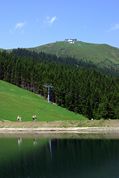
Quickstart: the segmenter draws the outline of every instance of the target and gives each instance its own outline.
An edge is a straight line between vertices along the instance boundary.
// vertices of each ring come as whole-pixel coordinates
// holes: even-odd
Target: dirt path
[[[35,122],[37,121],[31,122],[16,122],[4,121],[0,121],[0,133],[12,133],[16,134],[23,133],[33,134],[46,133],[93,133],[97,134],[106,133],[119,133],[119,121],[117,120],[93,120],[91,121],[87,120],[85,121],[68,121],[62,122],[64,121],[46,122]]]
[[[37,128],[41,127],[48,128],[55,128],[53,127],[65,128],[72,127],[70,128],[77,127],[119,127],[119,120],[86,120],[84,121],[55,121],[49,122],[43,121],[39,122],[35,121],[21,122],[4,121],[0,121],[0,128]]]

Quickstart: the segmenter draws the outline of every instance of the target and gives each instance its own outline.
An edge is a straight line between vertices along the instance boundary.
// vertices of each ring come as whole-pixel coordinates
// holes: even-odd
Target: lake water
[[[0,178],[119,178],[119,140],[115,139],[51,139],[27,138],[29,139],[17,137],[19,138],[0,138]]]

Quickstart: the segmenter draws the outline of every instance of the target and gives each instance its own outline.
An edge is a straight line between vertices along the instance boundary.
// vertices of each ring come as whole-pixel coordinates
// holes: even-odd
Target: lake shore
[[[52,134],[59,133],[72,133],[91,134],[95,134],[119,133],[119,120],[86,120],[84,121],[56,121],[48,122],[44,121],[42,122],[38,121],[20,122],[4,121],[0,121],[0,134],[10,133],[11,134],[21,134],[19,133],[26,134],[35,134],[50,133],[54,133]]]
[[[0,133],[14,133],[12,134],[16,133],[17,134],[22,133],[29,134],[30,132],[30,134],[34,133],[32,134],[47,133],[79,133],[83,134],[87,133],[91,134],[94,133],[98,134],[107,133],[119,133],[119,127],[72,127],[74,128],[70,127],[66,128],[54,127],[56,128],[50,127],[51,128],[45,127],[39,127],[35,128],[0,128]]]

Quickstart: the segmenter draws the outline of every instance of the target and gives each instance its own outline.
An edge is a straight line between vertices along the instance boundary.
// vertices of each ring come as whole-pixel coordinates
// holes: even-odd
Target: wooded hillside
[[[77,65],[71,62],[72,58],[65,58],[60,60],[56,56],[48,55],[44,53],[39,54],[25,50],[18,49],[10,53],[6,53],[5,51],[0,53],[0,79],[7,81],[21,87],[42,95],[46,97],[47,95],[47,89],[42,85],[46,84],[52,84],[53,88],[51,92],[51,96],[50,100],[58,104],[59,105],[77,113],[83,114],[89,118],[100,119],[102,118],[107,119],[119,119],[119,80],[118,78],[102,74],[94,70],[90,64],[84,62]],[[60,62],[64,60],[67,62]]]

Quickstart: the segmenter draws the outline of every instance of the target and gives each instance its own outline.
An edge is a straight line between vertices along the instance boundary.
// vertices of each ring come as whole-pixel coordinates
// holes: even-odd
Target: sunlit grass
[[[83,116],[78,114],[76,114],[67,110],[66,109],[50,103],[49,105],[46,100],[42,97],[35,94],[26,90],[20,88],[16,86],[3,81],[0,81],[0,120],[5,120],[16,121],[17,114],[21,116],[23,121],[30,121],[32,120],[32,116],[33,114],[37,115],[38,121],[45,121],[64,120],[78,120],[87,119]]]

